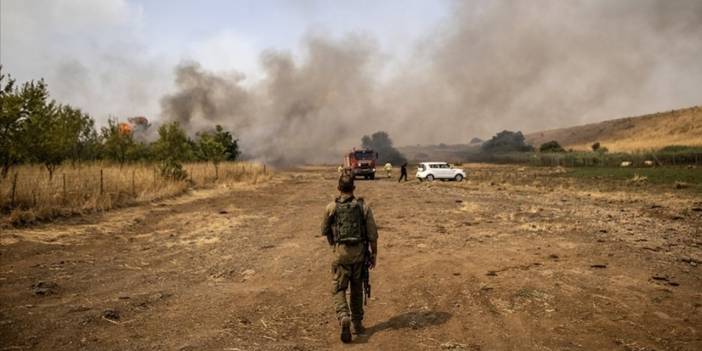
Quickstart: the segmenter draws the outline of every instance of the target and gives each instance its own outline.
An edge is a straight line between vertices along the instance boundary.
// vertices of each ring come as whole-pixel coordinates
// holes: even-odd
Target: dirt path
[[[172,200],[24,230],[5,230],[0,236],[0,350],[315,350],[319,349],[408,350],[702,350],[702,214],[699,199],[670,192],[599,192],[562,179],[545,177],[540,170],[520,170],[514,167],[476,167],[464,183],[398,183],[388,180],[358,183],[358,193],[371,202],[380,228],[381,250],[378,268],[372,273],[374,296],[367,309],[368,334],[349,345],[340,345],[330,302],[329,249],[318,233],[322,208],[334,197],[335,173],[330,168],[280,173],[270,185],[204,190]]]

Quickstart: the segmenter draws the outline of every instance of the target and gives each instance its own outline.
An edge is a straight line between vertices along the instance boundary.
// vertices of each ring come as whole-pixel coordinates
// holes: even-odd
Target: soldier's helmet
[[[338,190],[346,193],[351,192],[355,189],[354,181],[354,177],[351,175],[347,174],[343,174],[339,177],[338,186]]]

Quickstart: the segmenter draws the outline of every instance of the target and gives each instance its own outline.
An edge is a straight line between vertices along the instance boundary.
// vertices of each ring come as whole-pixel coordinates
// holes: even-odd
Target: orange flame
[[[118,124],[118,130],[121,135],[130,135],[132,132],[132,127],[127,123],[126,123],[123,122]]]

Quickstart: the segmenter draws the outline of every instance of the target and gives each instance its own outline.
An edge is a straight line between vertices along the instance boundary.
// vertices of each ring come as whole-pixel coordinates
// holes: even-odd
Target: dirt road
[[[398,183],[390,180],[358,181],[358,193],[373,205],[381,236],[378,267],[372,274],[374,295],[366,314],[368,334],[349,345],[340,345],[330,300],[330,249],[318,234],[322,209],[334,196],[336,173],[330,168],[280,172],[270,184],[201,190],[167,201],[25,229],[5,229],[0,236],[0,350],[558,350],[701,350],[702,342],[702,205],[694,194],[654,190],[607,189],[557,176],[557,170],[470,166],[468,182]]]

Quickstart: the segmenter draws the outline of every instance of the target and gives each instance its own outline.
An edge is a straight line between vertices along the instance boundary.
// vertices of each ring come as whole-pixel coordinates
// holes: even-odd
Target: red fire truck
[[[362,176],[366,179],[375,179],[376,163],[379,156],[378,153],[370,149],[358,149],[354,148],[350,153],[345,156],[344,163],[344,169],[355,177]]]

